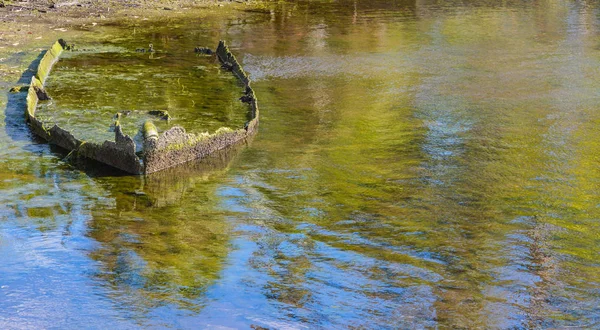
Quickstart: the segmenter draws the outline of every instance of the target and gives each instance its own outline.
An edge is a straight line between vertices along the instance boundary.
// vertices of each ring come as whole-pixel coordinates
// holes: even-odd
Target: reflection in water
[[[131,35],[131,27],[141,27],[138,21],[123,21],[123,29],[106,30],[114,47],[149,39],[158,49],[190,49],[226,38],[250,74],[261,103],[261,129],[251,147],[242,150],[235,162],[227,154],[211,163],[162,172],[148,178],[97,176],[87,177],[59,161],[49,149],[0,135],[9,152],[0,149],[1,226],[0,268],[8,280],[0,279],[1,309],[18,312],[12,317],[0,316],[0,326],[28,318],[19,301],[36,314],[33,325],[44,326],[56,318],[40,314],[73,292],[78,305],[93,306],[80,322],[108,320],[116,326],[147,325],[192,328],[203,325],[245,328],[253,324],[273,328],[531,328],[598,327],[599,307],[598,248],[598,138],[598,32],[597,3],[556,0],[532,1],[343,1],[280,1],[264,11],[230,11],[223,15],[144,25],[143,34]],[[67,276],[52,292],[44,282],[23,282],[28,273],[43,279]],[[60,316],[81,314],[74,302]],[[57,263],[65,268],[57,276]]]
[[[193,161],[171,169],[143,177],[126,176],[122,177],[98,177],[97,182],[111,194],[104,202],[99,201],[92,211],[92,218],[88,225],[90,230],[88,235],[102,245],[89,255],[102,264],[96,277],[107,284],[135,317],[144,318],[146,313],[152,309],[170,303],[175,303],[183,308],[196,311],[203,306],[196,300],[202,297],[206,289],[216,280],[229,249],[229,228],[225,218],[229,212],[217,210],[218,200],[214,193],[216,183],[227,172],[227,168],[244,146],[238,145],[215,153],[200,161]]]

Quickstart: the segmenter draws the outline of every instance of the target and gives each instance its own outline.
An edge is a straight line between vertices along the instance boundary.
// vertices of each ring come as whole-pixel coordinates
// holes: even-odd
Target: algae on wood
[[[27,103],[26,118],[34,133],[42,137],[48,141],[74,153],[79,157],[89,158],[133,174],[148,174],[196,159],[200,159],[219,150],[229,147],[246,139],[255,132],[258,124],[258,108],[255,94],[250,85],[250,79],[223,41],[220,42],[215,53],[218,60],[222,65],[233,73],[244,85],[244,93],[239,99],[250,106],[250,120],[245,123],[244,127],[236,130],[226,127],[221,127],[211,134],[205,133],[195,134],[187,133],[184,128],[177,126],[170,128],[160,135],[154,123],[147,121],[139,128],[144,140],[141,160],[136,153],[136,145],[132,138],[124,134],[120,125],[121,113],[117,115],[114,125],[115,136],[114,141],[105,141],[101,143],[87,142],[77,138],[71,132],[51,123],[46,123],[36,118],[35,113],[39,101],[49,99],[43,86],[53,66],[67,47],[67,43],[60,38],[45,54],[39,64],[36,76],[32,78],[27,97]],[[147,113],[168,121],[170,117],[168,112],[163,110],[154,110]]]

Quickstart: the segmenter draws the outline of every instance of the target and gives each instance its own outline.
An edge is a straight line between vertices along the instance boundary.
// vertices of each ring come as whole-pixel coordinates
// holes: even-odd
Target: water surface
[[[62,160],[65,154],[34,139],[17,119],[16,97],[4,95],[0,102],[6,105],[4,127],[0,132],[0,323],[4,327],[156,327],[189,328],[206,327],[249,328],[251,324],[272,328],[597,328],[600,323],[599,204],[598,134],[600,94],[599,5],[584,1],[345,1],[281,1],[265,9],[159,21],[127,20],[90,34],[82,33],[79,39],[113,47],[152,43],[159,49],[182,49],[226,39],[252,78],[261,109],[260,133],[248,144],[206,160],[144,178],[75,168]],[[173,70],[187,70],[189,62],[175,61]],[[147,81],[148,89],[163,88],[164,81]],[[138,72],[136,67],[122,66],[123,73]],[[198,109],[200,117],[217,110]]]

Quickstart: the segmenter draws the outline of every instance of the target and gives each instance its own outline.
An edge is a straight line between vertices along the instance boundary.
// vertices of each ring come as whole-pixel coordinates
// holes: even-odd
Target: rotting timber
[[[35,75],[31,81],[27,97],[26,120],[35,134],[43,138],[50,143],[62,147],[78,158],[88,158],[132,174],[148,174],[166,169],[196,159],[200,159],[214,152],[244,141],[257,131],[259,117],[259,112],[255,94],[250,85],[250,79],[223,41],[220,41],[214,55],[224,69],[229,71],[243,84],[244,92],[239,101],[249,104],[250,118],[241,129],[232,129],[224,126],[212,134],[206,133],[195,134],[186,132],[184,128],[175,126],[159,134],[154,124],[150,121],[145,122],[140,129],[143,136],[143,145],[142,152],[136,154],[136,146],[134,140],[129,136],[123,133],[118,117],[114,125],[115,137],[114,141],[105,141],[100,144],[79,139],[70,132],[52,123],[40,121],[35,115],[36,109],[40,101],[48,100],[49,96],[44,87],[47,78],[53,66],[68,47],[66,42],[60,39],[45,53],[40,62]]]

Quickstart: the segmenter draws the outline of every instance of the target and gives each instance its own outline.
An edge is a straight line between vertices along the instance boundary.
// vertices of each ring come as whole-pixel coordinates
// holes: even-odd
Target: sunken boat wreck
[[[49,142],[67,150],[78,159],[90,159],[132,174],[149,174],[194,160],[201,159],[211,154],[247,140],[257,131],[259,117],[259,112],[255,94],[250,85],[250,79],[224,42],[220,41],[215,51],[204,48],[196,48],[195,52],[214,56],[221,66],[235,76],[243,86],[244,91],[239,100],[249,105],[249,119],[242,128],[234,129],[222,126],[213,133],[188,133],[183,127],[175,126],[160,133],[152,121],[145,121],[139,129],[143,139],[141,151],[136,152],[136,144],[129,135],[124,134],[117,115],[114,123],[115,141],[106,140],[102,143],[90,142],[77,137],[70,131],[60,127],[55,123],[41,120],[35,116],[39,103],[50,99],[44,86],[53,66],[64,52],[73,48],[61,38],[44,54],[31,81],[27,96],[26,120],[34,133]]]

